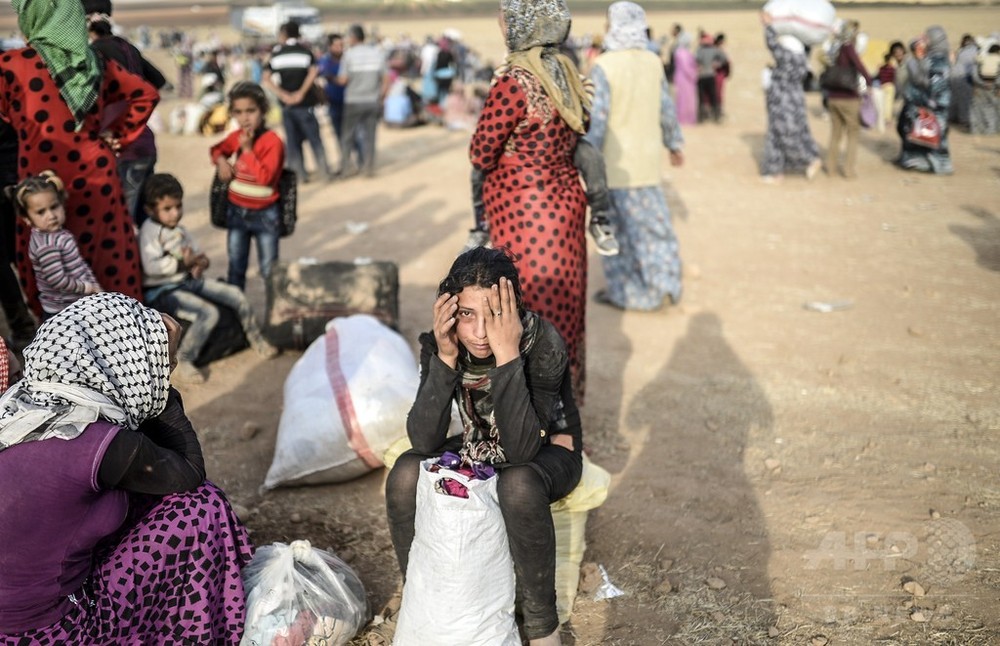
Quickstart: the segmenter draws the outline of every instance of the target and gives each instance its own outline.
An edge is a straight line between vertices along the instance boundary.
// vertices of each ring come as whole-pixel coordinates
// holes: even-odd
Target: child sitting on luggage
[[[600,255],[611,256],[619,254],[619,244],[615,238],[612,223],[613,212],[608,192],[603,154],[589,142],[581,138],[574,151],[573,164],[578,170],[586,187],[586,197],[591,210],[591,216],[588,228]],[[474,219],[474,226],[471,230],[464,251],[480,246],[486,246],[489,242],[488,224],[485,215],[485,207],[482,194],[484,177],[483,173],[473,167],[471,178]]]
[[[81,255],[76,241],[71,232],[64,228],[66,218],[65,209],[66,192],[62,180],[52,171],[44,171],[40,174],[27,177],[11,189],[7,189],[7,195],[18,213],[31,228],[28,252],[33,269],[43,312],[43,320],[50,318],[84,296],[102,291],[93,271]]]
[[[258,354],[265,358],[275,357],[279,351],[263,337],[247,299],[238,287],[217,281],[206,281],[202,275],[209,265],[208,257],[199,251],[190,235],[180,223],[183,213],[183,189],[175,176],[160,173],[150,177],[145,188],[144,201],[148,219],[141,225],[139,238],[143,275],[144,298],[151,306],[172,316],[192,321],[178,348],[178,364],[174,373],[179,380],[191,383],[203,383],[206,375],[194,364],[219,320],[217,305],[228,307],[237,313],[247,339]]]
[[[386,479],[386,503],[390,534],[405,583],[419,513],[416,496],[421,461],[450,451],[458,454],[464,466],[486,464],[497,467],[499,505],[504,519],[522,609],[524,630],[532,645],[560,645],[555,586],[555,535],[550,504],[566,496],[577,486],[582,474],[582,425],[572,392],[568,352],[562,336],[551,323],[523,307],[518,271],[506,249],[478,248],[460,254],[439,286],[437,298],[431,308],[432,330],[419,336],[421,375],[419,389],[405,424],[413,448],[400,456]],[[460,435],[448,436],[453,404],[457,404],[464,430]],[[449,547],[474,551],[476,543]]]

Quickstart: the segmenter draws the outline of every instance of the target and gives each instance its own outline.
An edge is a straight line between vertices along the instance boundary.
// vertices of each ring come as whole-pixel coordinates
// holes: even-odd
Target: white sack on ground
[[[316,484],[346,481],[382,467],[383,455],[392,444],[405,435],[405,419],[416,396],[419,380],[418,367],[409,347],[400,335],[368,314],[332,319],[327,325],[325,335],[313,342],[289,373],[284,387],[284,408],[281,416],[273,461],[265,479],[264,488],[271,489],[281,485]]]

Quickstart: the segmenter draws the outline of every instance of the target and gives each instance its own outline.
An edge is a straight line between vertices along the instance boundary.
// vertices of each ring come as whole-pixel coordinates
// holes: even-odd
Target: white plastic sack
[[[773,18],[772,26],[778,35],[793,35],[807,45],[814,46],[822,43],[831,36],[836,15],[833,5],[827,0],[771,0],[762,8],[764,12],[770,14]]]
[[[284,406],[279,425],[274,457],[263,486],[266,490],[282,485],[316,484],[347,481],[383,466],[382,458],[387,449],[405,434],[405,419],[415,398],[419,382],[418,368],[409,347],[400,335],[369,315],[360,314],[330,320],[325,335],[315,340],[293,367],[285,381]]]
[[[312,548],[308,541],[300,540],[290,544],[276,543],[258,549],[252,561],[243,571],[242,576],[247,594],[247,620],[241,646],[304,646],[308,645],[341,646],[348,643],[368,619],[367,601],[363,585],[352,569],[337,557],[325,551]]]
[[[428,471],[438,459],[429,459],[421,463],[416,500],[415,536],[410,550],[407,574],[393,646],[424,646],[432,643],[436,646],[521,646],[514,617],[515,591],[514,570],[496,491],[497,476],[484,480],[469,479],[451,470]],[[468,489],[469,499],[435,492],[435,483],[446,476],[457,480]]]

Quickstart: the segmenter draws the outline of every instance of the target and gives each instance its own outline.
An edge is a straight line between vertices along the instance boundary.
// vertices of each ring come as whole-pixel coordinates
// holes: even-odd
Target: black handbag
[[[227,220],[228,202],[228,192],[229,182],[222,181],[216,173],[213,177],[209,194],[209,202],[210,220],[212,225],[223,229],[228,228]]]
[[[294,171],[287,169],[282,169],[278,184],[279,196],[280,237],[287,237],[294,233],[297,221],[297,177]]]
[[[288,237],[294,232],[297,221],[297,178],[295,172],[289,169],[283,169],[279,178],[278,188],[279,196],[279,231],[281,237]],[[229,204],[228,195],[229,182],[224,182],[215,174],[210,188],[209,199],[210,221],[215,226],[224,229],[228,228],[228,208]]]
[[[819,78],[820,87],[825,90],[832,91],[843,91],[858,92],[858,74],[853,67],[838,65],[833,65],[826,68],[821,74]]]

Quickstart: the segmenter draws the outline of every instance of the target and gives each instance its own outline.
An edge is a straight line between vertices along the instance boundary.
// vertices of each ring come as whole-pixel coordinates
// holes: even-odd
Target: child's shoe
[[[606,256],[612,256],[617,255],[620,251],[620,246],[616,239],[612,228],[607,218],[602,216],[593,216],[590,222],[589,231],[593,238],[599,254]]]
[[[465,245],[462,250],[462,253],[480,247],[488,247],[490,243],[489,234],[487,230],[481,227],[477,227],[470,230],[468,238]]]
[[[172,374],[180,382],[190,384],[203,384],[206,380],[204,372],[192,363],[187,361],[180,361]]]

